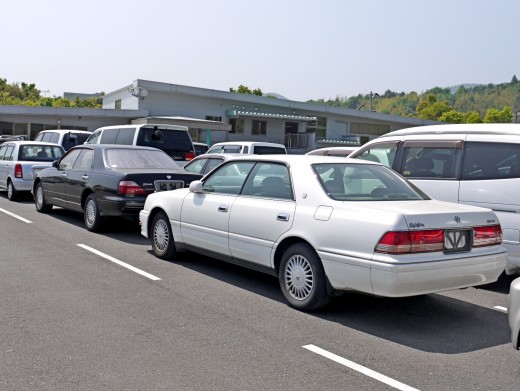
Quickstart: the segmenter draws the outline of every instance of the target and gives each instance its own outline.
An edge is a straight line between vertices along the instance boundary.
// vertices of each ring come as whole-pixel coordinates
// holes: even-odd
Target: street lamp
[[[376,110],[373,110],[373,96],[379,97],[380,95],[377,93],[373,93],[371,90],[370,95],[370,110],[371,112]]]

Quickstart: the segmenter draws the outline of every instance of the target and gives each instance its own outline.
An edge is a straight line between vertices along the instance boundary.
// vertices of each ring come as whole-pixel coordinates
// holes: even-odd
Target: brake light
[[[376,246],[375,251],[380,253],[395,254],[405,254],[442,251],[444,244],[444,230],[422,230],[420,231],[393,231],[385,233]]]
[[[118,187],[118,194],[131,196],[138,195],[143,195],[145,194],[145,190],[135,182],[133,181],[120,181]]]
[[[474,227],[473,234],[473,247],[480,247],[501,244],[502,242],[502,230],[500,224],[495,225],[479,227]]]
[[[16,163],[15,166],[14,170],[14,174],[15,178],[23,178],[23,172],[22,165],[20,163]]]
[[[190,160],[194,159],[196,155],[194,154],[196,153],[190,152],[186,152],[184,156],[185,160],[189,161]]]

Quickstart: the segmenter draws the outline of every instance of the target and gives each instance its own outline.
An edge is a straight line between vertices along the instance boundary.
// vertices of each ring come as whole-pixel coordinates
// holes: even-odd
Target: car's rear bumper
[[[134,197],[136,198],[113,196],[105,197],[101,200],[97,201],[100,203],[100,216],[118,216],[129,217],[137,219],[140,211],[143,209],[146,197]]]
[[[502,252],[459,259],[401,264],[377,262],[367,260],[356,265],[334,257],[322,257],[324,268],[333,288],[339,290],[356,290],[380,296],[391,297],[402,297],[419,295],[486,284],[496,281],[503,271],[507,261],[507,252]]]
[[[519,349],[520,320],[520,278],[516,278],[510,285],[510,291],[508,297],[508,318],[509,324],[511,331],[511,340],[514,348]]]

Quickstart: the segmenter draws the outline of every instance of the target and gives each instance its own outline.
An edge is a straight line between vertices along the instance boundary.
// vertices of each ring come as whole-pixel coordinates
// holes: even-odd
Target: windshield
[[[105,158],[107,167],[113,168],[136,169],[142,168],[163,169],[180,169],[180,168],[171,157],[162,151],[156,150],[115,149],[107,149],[105,152]]]
[[[418,200],[429,199],[429,197],[406,180],[390,169],[381,165],[337,163],[326,163],[324,164],[314,164],[313,169],[316,173],[322,187],[329,197],[336,200],[343,201],[373,201],[396,200]]]
[[[51,162],[57,160],[63,156],[63,150],[60,146],[38,145],[21,145],[19,153],[19,160],[24,161],[32,161]]]

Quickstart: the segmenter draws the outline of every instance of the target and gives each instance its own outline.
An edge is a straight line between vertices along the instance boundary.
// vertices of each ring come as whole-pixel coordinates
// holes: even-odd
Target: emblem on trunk
[[[460,223],[461,221],[460,217],[459,216],[455,216],[454,219],[454,220],[456,223]]]
[[[167,179],[171,179],[171,175],[167,175],[167,177],[166,175]]]

